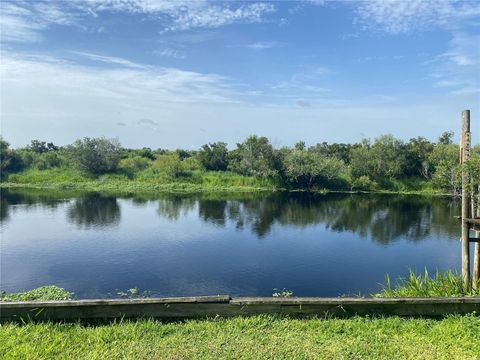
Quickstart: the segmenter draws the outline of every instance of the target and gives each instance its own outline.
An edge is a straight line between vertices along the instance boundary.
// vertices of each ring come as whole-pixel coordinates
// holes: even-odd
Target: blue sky
[[[1,41],[1,130],[5,138],[15,146],[24,146],[33,138],[65,144],[84,136],[118,137],[123,144],[130,147],[197,148],[207,142],[223,140],[232,146],[250,134],[267,135],[275,146],[291,145],[299,140],[312,144],[319,142],[353,142],[389,133],[404,139],[421,136],[434,140],[445,130],[458,131],[461,110],[471,108],[475,143],[480,137],[480,1],[411,0],[373,1],[246,1],[74,0],[66,1],[2,0],[0,17]]]

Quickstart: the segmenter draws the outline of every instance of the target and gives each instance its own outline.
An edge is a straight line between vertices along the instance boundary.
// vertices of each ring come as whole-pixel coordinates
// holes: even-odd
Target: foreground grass
[[[202,320],[173,323],[145,320],[93,326],[77,324],[30,323],[22,325],[14,324],[5,324],[0,327],[0,359],[50,359],[54,358],[71,359],[240,359],[433,359],[480,359],[480,317],[471,316],[452,316],[441,320],[397,318],[307,319],[302,320],[268,316],[259,316],[244,318]]]
[[[475,313],[467,316],[451,316],[441,319],[386,317],[356,317],[348,319],[320,318],[299,319],[268,315],[222,319],[194,320],[168,323],[152,320],[124,321],[94,325],[55,323],[8,323],[0,325],[0,358],[5,359],[222,359],[441,359],[480,359],[480,318]],[[436,273],[433,278],[426,273],[418,275],[411,272],[407,278],[398,280],[394,287],[388,280],[383,291],[375,296],[401,297],[408,296],[461,296],[461,282],[457,273]],[[2,300],[12,301],[25,300],[59,300],[71,298],[72,294],[65,290],[54,286],[48,286],[26,292],[13,294],[1,293]]]

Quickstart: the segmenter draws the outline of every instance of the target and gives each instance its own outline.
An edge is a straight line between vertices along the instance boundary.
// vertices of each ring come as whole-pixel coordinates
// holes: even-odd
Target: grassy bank
[[[221,359],[225,358],[260,359],[393,359],[478,359],[480,355],[480,316],[473,314],[466,316],[451,316],[441,319],[403,318],[397,317],[356,317],[348,319],[324,318],[299,319],[268,315],[224,319],[220,318],[179,322],[164,322],[153,320],[124,321],[94,325],[55,323],[8,323],[0,326],[0,359],[17,359],[21,358],[44,359],[60,358],[71,359]],[[399,279],[393,286],[388,280],[383,292],[375,296],[462,296],[458,273],[438,273],[431,277],[426,273],[418,275],[411,273],[406,279]],[[12,294],[1,293],[1,299],[9,301],[26,300],[61,300],[71,298],[73,294],[52,285],[27,292]]]
[[[10,174],[2,181],[1,186],[5,188],[40,188],[44,189],[69,190],[102,191],[147,192],[151,191],[166,192],[233,191],[253,191],[276,190],[280,188],[273,180],[238,175],[230,172],[219,172],[193,171],[173,179],[163,174],[154,174],[147,170],[140,172],[134,176],[123,173],[106,174],[98,177],[85,174],[72,169],[55,168],[46,170],[39,170],[31,169],[18,173]]]
[[[480,318],[473,316],[452,316],[441,320],[389,318],[315,319],[302,320],[268,316],[258,316],[246,318],[218,319],[169,323],[147,320],[92,326],[77,324],[5,324],[0,327],[0,357],[4,359],[18,359],[22,358],[43,359],[61,358],[68,359],[207,359],[233,358],[252,359],[361,359],[365,358],[386,359],[399,358],[438,359],[478,359],[480,352]]]
[[[9,174],[3,178],[0,186],[4,188],[20,188],[64,190],[100,191],[107,192],[204,192],[213,191],[236,192],[285,190],[285,186],[277,179],[263,178],[248,176],[244,176],[229,172],[203,171],[198,170],[187,172],[174,178],[148,169],[139,172],[134,175],[120,172],[98,176],[93,176],[68,168],[55,168],[44,170],[29,169],[18,173]],[[368,192],[406,194],[417,194],[440,195],[445,194],[431,187],[430,183],[421,179],[407,179],[403,180],[392,180],[380,187],[364,190]],[[350,188],[316,189],[315,191],[324,192],[335,191],[346,192]],[[301,189],[288,189],[296,191]]]

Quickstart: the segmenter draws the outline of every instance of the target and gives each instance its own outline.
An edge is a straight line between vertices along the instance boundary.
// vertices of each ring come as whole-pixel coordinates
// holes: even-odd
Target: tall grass
[[[398,278],[393,286],[390,277],[386,275],[385,285],[381,292],[373,296],[377,297],[447,297],[470,296],[480,296],[480,290],[464,292],[461,275],[456,272],[449,271],[445,272],[436,272],[432,278],[426,269],[423,274],[417,274],[410,270],[407,278]]]
[[[150,168],[137,172],[133,176],[120,172],[95,176],[82,173],[72,169],[60,168],[40,170],[31,169],[15,174],[9,174],[7,178],[3,180],[1,186],[15,188],[25,187],[30,188],[69,189],[100,191],[120,190],[127,191],[227,191],[241,191],[274,190],[279,189],[279,184],[273,179],[244,176],[228,172],[219,172],[195,170],[187,171],[176,177],[169,176],[164,172]]]

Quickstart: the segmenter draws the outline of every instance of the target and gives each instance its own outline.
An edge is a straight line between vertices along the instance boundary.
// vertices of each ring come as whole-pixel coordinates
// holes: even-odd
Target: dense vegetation
[[[179,150],[125,149],[116,139],[96,138],[83,138],[64,148],[42,141],[34,140],[24,148],[12,149],[5,140],[0,139],[0,154],[2,182],[28,185],[43,184],[85,184],[84,188],[123,187],[128,183],[144,184],[140,188],[150,188],[159,190],[180,189],[190,190],[228,188],[275,188],[298,189],[421,191],[459,193],[461,168],[458,163],[458,146],[452,143],[453,133],[445,133],[434,143],[420,137],[405,142],[390,135],[381,136],[373,141],[365,140],[355,144],[329,144],[325,142],[308,147],[301,141],[292,148],[284,147],[275,149],[265,137],[251,136],[231,150],[222,142],[207,144],[196,151]],[[473,177],[472,187],[476,188],[480,180],[480,145],[472,150],[472,159],[465,168]]]

